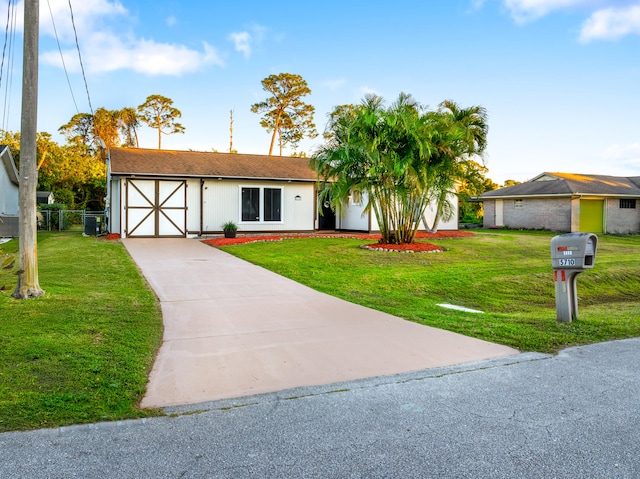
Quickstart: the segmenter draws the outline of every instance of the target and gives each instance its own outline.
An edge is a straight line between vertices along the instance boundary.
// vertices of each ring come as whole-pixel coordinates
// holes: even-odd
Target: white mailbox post
[[[576,278],[578,274],[594,266],[598,239],[596,235],[591,233],[571,233],[557,236],[551,239],[551,248],[552,264],[554,271],[554,279],[556,299],[557,322],[570,322],[578,317],[578,308],[576,282]]]

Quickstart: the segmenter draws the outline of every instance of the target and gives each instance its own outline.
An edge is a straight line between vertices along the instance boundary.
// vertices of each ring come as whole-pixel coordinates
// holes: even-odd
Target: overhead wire
[[[5,80],[5,90],[2,123],[0,126],[2,130],[7,131],[9,119],[10,105],[10,94],[12,81],[13,63],[14,56],[13,51],[15,42],[16,20],[16,8],[17,0],[8,0],[7,5],[7,16],[4,42],[0,64],[0,90],[2,87],[2,81]],[[75,42],[90,111],[92,116],[94,114],[87,80],[81,53],[71,0],[68,0],[69,9],[74,33]],[[50,0],[47,0],[49,10],[52,22],[54,33],[60,54],[63,67],[72,98],[77,113],[79,113],[79,109],[77,103],[70,80],[59,39],[52,9],[50,4]],[[5,60],[7,60],[6,75],[10,79],[2,78],[5,71]]]
[[[75,97],[64,58],[58,35],[53,13],[50,3],[50,0],[47,0],[47,2],[50,14],[53,27],[54,35],[55,36],[62,63],[63,68],[69,88],[72,99],[77,113],[80,113]]]
[[[76,28],[71,0],[68,0],[69,7],[71,16],[71,20],[73,28],[78,55],[82,74],[85,86],[87,97],[91,115],[94,115],[94,111],[92,107],[90,95],[87,81],[85,72],[78,40],[77,30]]]
[[[5,89],[2,124],[1,125],[2,130],[7,131],[8,123],[9,119],[10,105],[9,97],[12,83],[13,61],[14,56],[13,52],[15,37],[16,9],[15,1],[9,0],[7,3],[7,17],[5,29],[5,36],[2,53],[2,59],[0,65],[0,90],[2,86],[3,73],[5,69],[5,59],[7,59],[7,68],[6,68],[8,80],[5,77]]]

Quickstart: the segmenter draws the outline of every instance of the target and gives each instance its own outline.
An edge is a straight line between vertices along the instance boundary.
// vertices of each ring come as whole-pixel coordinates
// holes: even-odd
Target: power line
[[[10,106],[9,95],[12,81],[13,59],[13,47],[15,36],[15,32],[16,12],[15,3],[10,0],[7,4],[7,18],[5,30],[5,37],[2,54],[2,60],[0,66],[0,88],[2,83],[2,74],[4,70],[5,58],[7,54],[7,45],[9,45],[7,71],[8,81],[5,80],[5,94],[3,110],[2,128],[5,132],[7,130]],[[14,4],[12,9],[12,3]]]
[[[55,23],[53,14],[50,3],[50,0],[47,0],[48,7],[50,12],[54,33],[57,43],[62,63],[65,74],[70,91],[73,102],[77,113],[80,113],[77,104],[69,77],[59,39]]]
[[[79,45],[76,27],[75,24],[72,6],[71,4],[71,0],[68,1],[71,15],[71,19],[74,32],[76,45],[82,73],[83,78],[87,95],[91,115],[95,115],[92,106],[86,77]]]

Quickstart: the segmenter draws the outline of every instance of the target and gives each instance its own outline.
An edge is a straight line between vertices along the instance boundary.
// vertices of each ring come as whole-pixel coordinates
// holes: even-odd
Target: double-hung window
[[[241,187],[241,222],[282,222],[282,188],[254,187]]]

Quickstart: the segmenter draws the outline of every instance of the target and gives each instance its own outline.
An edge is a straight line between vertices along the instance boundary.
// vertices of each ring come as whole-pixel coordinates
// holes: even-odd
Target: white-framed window
[[[362,196],[360,192],[358,191],[351,191],[350,198],[352,206],[353,205],[361,205],[362,203]]]
[[[241,204],[240,208],[241,214],[241,222],[282,222],[283,200],[283,187],[257,187],[241,186],[241,195],[240,193]]]
[[[523,206],[523,199],[515,199],[514,202],[514,207],[519,208]]]

